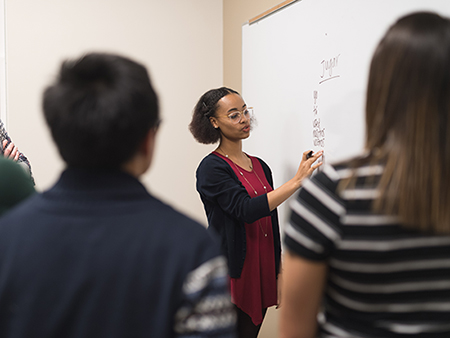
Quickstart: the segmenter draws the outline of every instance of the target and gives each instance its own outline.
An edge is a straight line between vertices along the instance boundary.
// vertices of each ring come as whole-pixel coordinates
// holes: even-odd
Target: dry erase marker
[[[313,151],[311,151],[307,154],[306,155],[306,159],[308,159],[313,156]]]

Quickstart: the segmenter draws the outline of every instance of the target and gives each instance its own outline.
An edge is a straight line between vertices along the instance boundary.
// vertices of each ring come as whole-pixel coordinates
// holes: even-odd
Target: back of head
[[[449,191],[450,149],[450,20],[433,13],[421,12],[408,15],[398,20],[387,32],[379,44],[372,60],[367,93],[366,118],[367,133],[366,146],[373,156],[386,162],[386,168],[380,183],[381,195],[375,208],[384,212],[398,215],[406,225],[425,230],[450,232],[450,195]]]
[[[139,146],[151,128],[156,126],[159,120],[159,113],[157,96],[152,87],[147,71],[145,67],[129,59],[117,55],[92,53],[75,60],[65,61],[62,65],[57,80],[45,90],[43,101],[44,114],[54,140],[64,161],[70,166],[86,168],[118,168],[136,154]]]

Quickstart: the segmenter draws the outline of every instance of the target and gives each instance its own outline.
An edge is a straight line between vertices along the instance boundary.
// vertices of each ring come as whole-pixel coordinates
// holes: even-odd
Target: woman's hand
[[[322,165],[322,162],[315,165],[312,164],[323,154],[322,150],[315,153],[311,157],[307,158],[310,151],[308,150],[303,153],[302,160],[297,171],[296,175],[290,180],[278,188],[268,193],[267,196],[269,207],[271,211],[278,207],[282,203],[290,197],[293,193],[299,189],[304,178],[305,178],[312,174],[313,171]]]
[[[311,151],[308,150],[303,153],[302,159],[294,179],[298,180],[299,185],[299,187],[304,178],[305,178],[311,175],[313,171],[319,167],[323,164],[323,162],[313,165],[314,162],[320,158],[323,154],[323,150],[317,151],[319,152],[313,153],[308,159],[308,155]]]
[[[17,161],[19,157],[20,153],[18,150],[18,149],[14,144],[13,142],[9,142],[11,143],[7,146],[8,141],[7,140],[3,140],[3,156],[6,158],[13,159],[11,160]]]

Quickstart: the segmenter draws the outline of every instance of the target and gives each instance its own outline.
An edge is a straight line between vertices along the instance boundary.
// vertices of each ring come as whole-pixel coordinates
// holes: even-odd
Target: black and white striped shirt
[[[378,192],[377,185],[383,169],[382,165],[363,166],[355,170],[356,183],[343,190],[336,190],[340,181],[353,175],[354,170],[345,165],[325,166],[322,172],[305,181],[297,197],[291,204],[292,213],[289,225],[285,228],[285,244],[289,251],[307,259],[318,261],[327,261],[329,268],[322,312],[319,316],[320,337],[450,337],[450,236],[417,233],[400,226],[396,218],[372,212],[371,205]]]

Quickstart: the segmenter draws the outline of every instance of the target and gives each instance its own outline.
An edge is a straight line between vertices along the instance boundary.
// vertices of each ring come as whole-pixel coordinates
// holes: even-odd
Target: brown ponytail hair
[[[421,12],[408,15],[398,20],[387,32],[375,51],[371,64],[367,91],[366,114],[366,147],[371,154],[368,159],[373,161],[382,160],[386,165],[379,184],[380,195],[374,204],[375,211],[398,216],[404,226],[419,230],[437,233],[450,233],[450,46],[450,20],[433,13]]]

